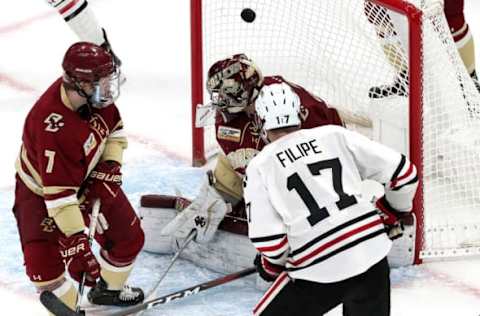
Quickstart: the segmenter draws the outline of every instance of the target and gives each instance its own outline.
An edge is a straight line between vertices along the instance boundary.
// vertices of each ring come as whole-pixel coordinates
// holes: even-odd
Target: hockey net
[[[431,1],[371,0],[304,0],[300,1],[254,0],[192,0],[192,107],[194,118],[196,105],[207,102],[208,95],[204,89],[208,67],[216,61],[237,53],[245,53],[259,66],[264,75],[281,75],[286,79],[303,86],[340,110],[349,128],[355,129],[408,155],[417,166],[421,185],[414,204],[417,217],[417,235],[415,247],[416,263],[426,259],[476,255],[480,255],[480,132],[480,97],[458,54],[445,19],[441,3]],[[213,128],[199,129],[192,126],[194,163],[201,163],[209,153],[217,150]],[[250,24],[241,18],[241,12],[247,7],[257,14]],[[395,83],[393,90],[387,88]]]

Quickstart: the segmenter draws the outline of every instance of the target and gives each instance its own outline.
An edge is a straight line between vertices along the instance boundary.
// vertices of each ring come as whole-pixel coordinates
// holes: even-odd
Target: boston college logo
[[[63,117],[62,115],[55,113],[51,113],[44,121],[47,125],[45,129],[46,131],[51,132],[57,132],[60,128],[64,126]]]
[[[55,223],[53,219],[49,217],[47,217],[43,219],[43,221],[39,224],[42,226],[42,230],[45,232],[49,233],[53,232],[56,228],[56,227]]]

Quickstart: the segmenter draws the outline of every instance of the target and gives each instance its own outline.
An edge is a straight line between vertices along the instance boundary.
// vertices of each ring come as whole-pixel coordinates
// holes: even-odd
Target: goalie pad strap
[[[209,178],[210,183],[219,191],[226,194],[230,197],[240,200],[243,198],[243,183],[242,179],[233,168],[225,155],[219,155],[217,161],[215,168]]]

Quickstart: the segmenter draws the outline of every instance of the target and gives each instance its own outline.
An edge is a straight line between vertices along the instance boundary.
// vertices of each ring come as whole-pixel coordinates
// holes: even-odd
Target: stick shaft
[[[93,240],[95,234],[97,222],[101,204],[100,203],[100,199],[96,199],[94,202],[92,209],[92,214],[90,223],[89,227],[88,242],[91,247]],[[78,293],[76,307],[76,313],[80,312],[81,306],[81,302],[84,291],[86,275],[86,273],[83,273],[78,288]]]
[[[147,295],[145,301],[146,301],[150,300],[154,298],[154,295],[159,286],[173,265],[179,257],[182,252],[187,246],[195,237],[197,233],[197,231],[196,230],[192,230],[187,237],[181,247],[180,247],[172,258],[168,266],[161,276],[157,282],[151,290]],[[138,316],[142,314],[143,310],[135,314]]]
[[[157,305],[169,303],[169,302],[189,296],[194,295],[200,292],[247,276],[256,272],[256,267],[251,267],[210,281],[203,283],[198,284],[194,286],[178,291],[172,293],[167,295],[155,298],[138,305],[126,308],[114,313],[108,314],[108,316],[124,316],[135,313],[152,308]]]

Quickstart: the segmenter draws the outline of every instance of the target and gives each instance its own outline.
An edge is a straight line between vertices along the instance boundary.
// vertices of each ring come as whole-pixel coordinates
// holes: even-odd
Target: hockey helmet
[[[237,113],[242,111],[255,100],[263,84],[263,77],[260,71],[246,55],[242,54],[238,54],[225,59],[218,61],[211,66],[208,72],[207,89],[210,95],[211,105],[222,111],[230,113]]]
[[[64,57],[62,65],[64,72],[63,80],[66,85],[76,90],[81,96],[85,97],[92,106],[99,108],[106,107],[115,101],[120,94],[119,69],[115,63],[112,54],[100,46],[87,42],[79,42],[72,45],[67,51]],[[85,83],[91,84],[90,88],[86,90]]]
[[[255,102],[256,115],[263,131],[295,126],[299,126],[301,122],[299,115],[301,106],[299,97],[287,83],[276,83],[269,85],[265,85],[261,90],[258,97]]]

